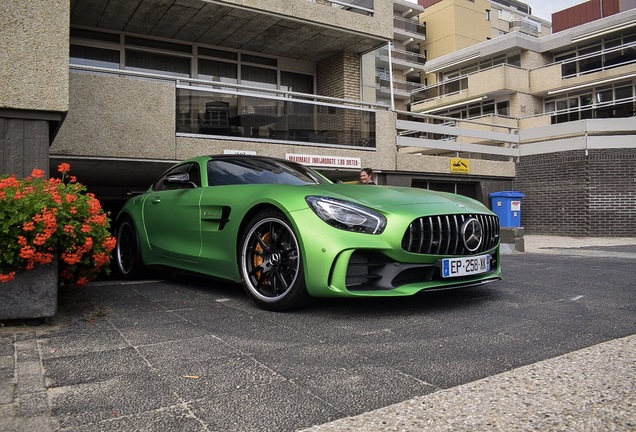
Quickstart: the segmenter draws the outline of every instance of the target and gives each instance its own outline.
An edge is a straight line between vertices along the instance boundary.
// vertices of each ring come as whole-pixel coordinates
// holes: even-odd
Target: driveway
[[[130,283],[114,280],[99,281],[79,290],[61,291],[59,315],[40,326],[6,326],[0,328],[0,430],[124,431],[143,430],[178,431],[294,431],[369,412],[418,397],[424,397],[608,341],[636,334],[636,296],[634,270],[636,245],[590,245],[574,253],[565,244],[555,244],[538,251],[503,255],[504,281],[473,289],[430,293],[402,299],[353,300],[322,300],[308,308],[291,313],[275,313],[258,310],[237,285],[181,276]]]

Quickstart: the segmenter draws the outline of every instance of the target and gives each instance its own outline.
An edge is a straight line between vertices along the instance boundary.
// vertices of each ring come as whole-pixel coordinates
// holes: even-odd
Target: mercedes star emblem
[[[462,238],[465,246],[470,252],[474,252],[479,248],[482,242],[483,236],[483,232],[482,227],[480,223],[477,219],[473,218],[468,218],[462,226],[461,231]]]

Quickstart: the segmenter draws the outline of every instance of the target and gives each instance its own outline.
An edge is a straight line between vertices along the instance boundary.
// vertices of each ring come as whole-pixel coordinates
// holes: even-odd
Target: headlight
[[[312,210],[324,221],[330,225],[337,228],[349,231],[371,234],[378,234],[382,233],[386,225],[386,218],[377,212],[363,206],[349,202],[332,198],[316,196],[307,196],[306,200]]]

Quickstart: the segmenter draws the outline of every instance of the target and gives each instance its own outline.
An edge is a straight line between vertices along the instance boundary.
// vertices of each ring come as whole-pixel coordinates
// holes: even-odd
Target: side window
[[[197,164],[184,164],[173,168],[164,174],[160,179],[156,181],[152,188],[155,191],[173,190],[178,189],[193,188],[195,184],[197,188],[201,186],[200,170]],[[182,174],[183,172],[189,175],[189,183],[185,184],[169,184],[165,183],[166,177],[176,174]]]

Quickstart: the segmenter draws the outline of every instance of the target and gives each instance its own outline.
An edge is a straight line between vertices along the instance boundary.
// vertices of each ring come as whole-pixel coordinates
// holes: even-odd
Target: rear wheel
[[[143,265],[141,260],[139,236],[132,220],[128,217],[124,217],[118,225],[116,232],[116,236],[117,242],[115,252],[115,256],[117,269],[122,276],[127,279],[132,279],[140,276],[143,271]]]
[[[259,213],[248,223],[240,241],[239,260],[242,282],[245,290],[260,307],[268,310],[281,311],[296,308],[305,304],[309,298],[306,288],[301,253],[296,235],[290,224],[281,212],[273,209],[268,209]]]

